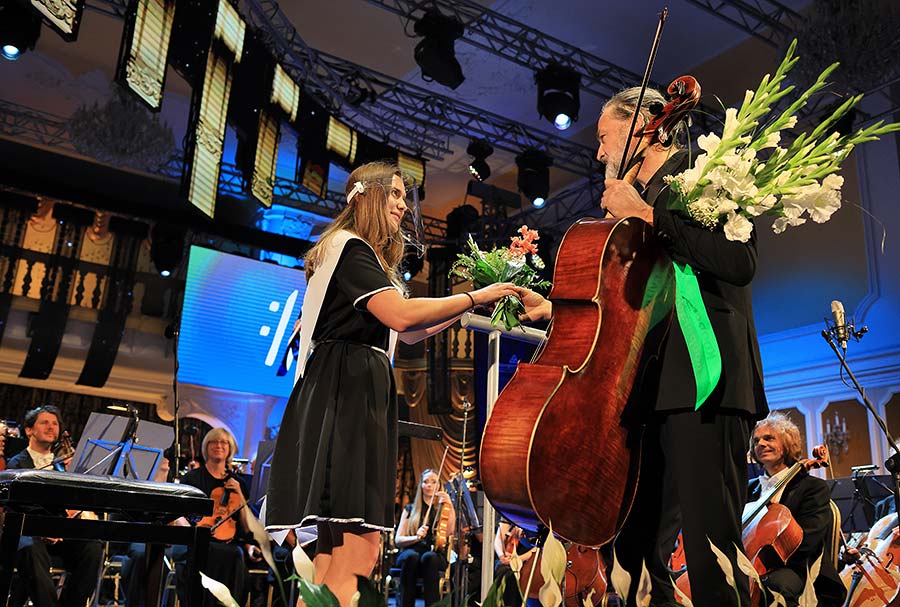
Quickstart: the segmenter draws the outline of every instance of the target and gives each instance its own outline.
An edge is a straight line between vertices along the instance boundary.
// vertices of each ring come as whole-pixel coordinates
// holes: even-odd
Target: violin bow
[[[439,469],[437,473],[438,479],[438,488],[442,487],[441,482],[441,476],[448,452],[450,447],[447,445],[443,454],[441,462]],[[433,493],[431,499],[429,502],[423,521],[427,522],[429,518],[432,508],[435,495]]]
[[[649,83],[650,77],[657,53],[661,37],[663,27],[668,15],[668,11],[667,7],[663,7],[659,19],[655,36],[642,80],[641,87],[634,114],[628,133],[626,140],[622,158],[617,177],[620,180],[624,178],[630,168],[632,162],[639,152],[639,143],[635,145],[635,150],[629,159],[630,144],[632,139],[631,135],[635,129],[644,95]]]

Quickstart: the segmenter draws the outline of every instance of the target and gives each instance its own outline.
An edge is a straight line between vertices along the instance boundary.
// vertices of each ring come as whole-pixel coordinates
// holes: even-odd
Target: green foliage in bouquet
[[[458,255],[458,259],[451,268],[449,275],[471,281],[475,289],[480,289],[498,282],[511,282],[518,286],[536,290],[546,291],[552,285],[549,281],[541,280],[537,271],[546,267],[539,256],[536,242],[539,238],[538,232],[523,225],[518,231],[521,236],[512,237],[510,246],[506,248],[495,248],[489,252],[482,251],[470,236],[468,241],[469,253]],[[518,316],[526,311],[520,300],[512,296],[508,296],[498,301],[491,318],[491,323],[495,326],[502,321],[506,329],[511,329],[520,324]],[[530,254],[531,263],[527,262]]]

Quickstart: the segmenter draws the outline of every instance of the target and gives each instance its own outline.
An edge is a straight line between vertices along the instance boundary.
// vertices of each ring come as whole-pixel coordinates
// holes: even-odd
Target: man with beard
[[[651,225],[654,233],[673,261],[691,266],[722,358],[721,377],[708,399],[695,411],[697,392],[692,364],[678,313],[653,329],[662,333],[662,346],[651,354],[645,351],[644,371],[635,382],[628,418],[642,438],[641,468],[635,503],[614,545],[619,561],[632,574],[631,605],[644,561],[652,580],[652,604],[658,606],[675,604],[667,564],[678,530],[682,529],[695,607],[721,607],[749,603],[748,582],[735,566],[735,546],[741,543],[741,513],[747,486],[747,451],[752,420],[766,416],[768,410],[762,384],[762,370],[752,312],[750,283],[756,270],[757,257],[755,231],[747,243],[728,241],[721,226],[711,231],[668,209],[673,194],[663,178],[689,168],[691,157],[672,139],[665,147],[642,133],[652,116],[651,109],[666,104],[662,94],[651,89],[645,91],[629,148],[644,147],[644,157],[633,184],[616,178],[641,90],[634,88],[620,92],[606,103],[597,124],[598,160],[606,165],[606,180],[601,205],[611,218],[637,217]],[[529,292],[523,300],[528,321],[552,316],[552,304],[540,296]],[[731,559],[737,588],[729,587],[710,547],[710,541]]]
[[[66,607],[83,607],[95,590],[102,557],[102,547],[99,541],[37,537],[21,537],[15,565],[22,580],[19,585],[14,586],[12,604],[16,604],[23,598],[19,589],[23,585],[33,604],[41,607],[53,607],[59,605]],[[52,446],[60,438],[61,418],[59,410],[53,406],[41,406],[27,412],[24,419],[24,427],[29,443],[26,449],[10,459],[6,465],[9,470],[38,468],[65,470],[63,462],[55,462]],[[57,597],[55,585],[50,575],[51,555],[61,557],[68,574],[61,596]]]

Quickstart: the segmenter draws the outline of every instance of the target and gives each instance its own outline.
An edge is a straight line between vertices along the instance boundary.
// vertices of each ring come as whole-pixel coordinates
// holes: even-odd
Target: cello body
[[[602,603],[607,591],[607,581],[605,575],[605,563],[599,549],[570,544],[566,551],[567,557],[564,586],[565,590],[564,607],[585,607],[587,598],[590,594],[590,605],[596,606]],[[541,573],[541,555],[533,556],[525,561],[519,574],[519,586],[523,594],[527,592],[530,599],[539,598],[539,592],[544,583],[544,579]]]
[[[484,431],[480,455],[480,468],[483,487],[493,506],[516,525],[532,530],[551,526],[555,535],[584,546],[599,546],[610,541],[626,517],[632,503],[639,464],[639,444],[631,439],[621,419],[639,368],[645,338],[652,321],[665,320],[673,308],[674,284],[672,265],[647,224],[637,218],[619,219],[586,218],[572,225],[561,242],[554,270],[554,285],[548,298],[553,302],[553,320],[545,347],[532,364],[520,363],[514,375],[498,397]]]

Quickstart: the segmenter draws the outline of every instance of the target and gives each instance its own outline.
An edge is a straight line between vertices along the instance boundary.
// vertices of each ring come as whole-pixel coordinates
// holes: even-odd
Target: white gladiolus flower
[[[769,194],[760,200],[756,201],[755,200],[746,206],[744,210],[750,215],[756,217],[772,209],[778,201],[777,197],[771,194]]]
[[[777,71],[764,79],[757,90],[746,90],[740,109],[726,108],[722,131],[701,135],[696,142],[700,151],[693,166],[678,174],[666,176],[665,181],[673,190],[670,208],[708,229],[717,230],[722,225],[729,240],[746,242],[753,230],[751,218],[764,215],[776,215],[773,230],[779,234],[789,227],[801,225],[810,219],[821,223],[829,220],[840,207],[843,178],[835,173],[856,144],[877,139],[879,135],[900,131],[900,123],[876,124],[846,136],[815,129],[791,137],[793,144],[782,147],[782,130],[797,128],[797,117],[777,112],[772,105],[790,91],[784,88],[786,74],[796,60],[793,53],[797,44],[794,40]],[[789,107],[799,108],[826,85],[825,79],[835,66],[831,67]],[[836,110],[826,119],[832,124],[861,99],[858,95]],[[768,150],[761,161],[759,150]]]
[[[735,201],[727,197],[723,196],[717,199],[718,203],[715,208],[715,213],[720,216],[737,211],[740,207]]]
[[[697,146],[709,154],[713,154],[717,149],[721,142],[721,140],[716,134],[710,134],[706,135],[700,135],[697,139]]]
[[[760,149],[777,148],[779,143],[780,143],[781,135],[780,131],[776,131],[769,134],[766,140],[762,145]]]
[[[728,108],[726,111],[726,115],[723,130],[722,139],[728,139],[734,136],[739,125],[737,118],[737,109],[733,108]]]
[[[821,185],[827,189],[834,190],[839,190],[843,187],[844,180],[842,176],[835,174],[830,174],[825,177]]]
[[[839,191],[823,188],[816,185],[809,186],[804,201],[807,212],[812,220],[818,223],[823,223],[829,220],[832,214],[840,208],[841,204],[841,200]]]
[[[726,238],[731,241],[748,242],[753,229],[753,224],[744,216],[732,210],[728,214],[728,218],[724,227]]]

